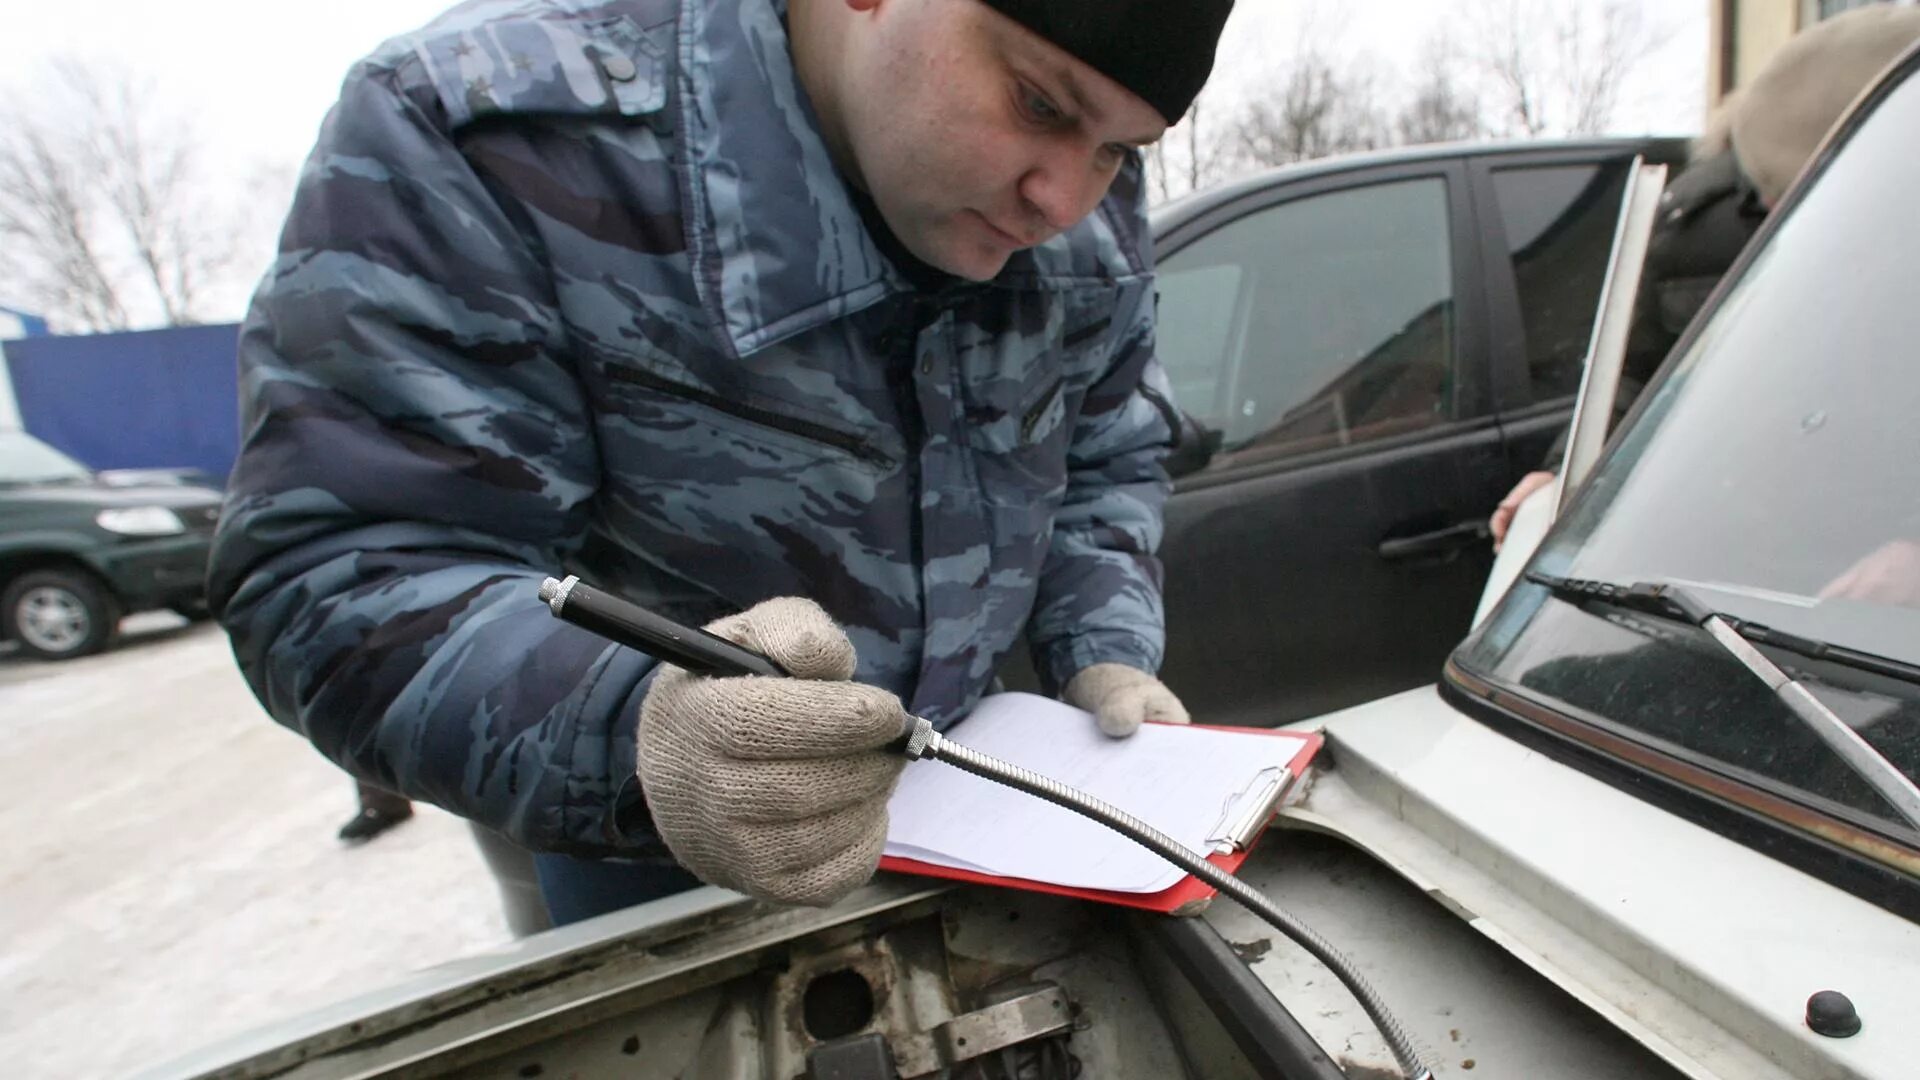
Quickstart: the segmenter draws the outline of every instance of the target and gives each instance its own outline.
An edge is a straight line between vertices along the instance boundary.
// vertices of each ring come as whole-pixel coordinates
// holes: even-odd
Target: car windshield
[[[85,466],[28,434],[16,431],[0,431],[0,486],[86,482],[91,474]]]
[[[1884,99],[1770,238],[1588,483],[1530,565],[1537,572],[1586,580],[1684,582],[1712,608],[1794,634],[1920,665],[1920,331],[1920,306],[1910,294],[1920,267],[1920,218],[1909,205],[1920,176],[1911,134],[1920,128],[1920,80],[1910,79]],[[1920,847],[1920,837],[1757,679],[1697,629],[1607,608],[1552,599],[1539,584],[1521,583],[1456,658],[1462,668],[1555,709],[1820,812]],[[1769,654],[1908,777],[1920,775],[1920,686],[1776,651]]]

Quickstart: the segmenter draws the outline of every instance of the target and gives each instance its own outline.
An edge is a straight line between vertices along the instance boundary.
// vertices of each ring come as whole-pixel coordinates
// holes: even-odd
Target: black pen
[[[554,616],[609,640],[697,674],[718,677],[754,675],[786,678],[791,675],[770,658],[700,629],[690,628],[569,576],[563,579],[546,578],[538,591]],[[932,730],[930,722],[909,715],[902,735],[884,748],[919,758]]]

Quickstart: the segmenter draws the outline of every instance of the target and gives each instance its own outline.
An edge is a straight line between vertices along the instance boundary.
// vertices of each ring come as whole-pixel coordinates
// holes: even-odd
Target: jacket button
[[[636,78],[638,73],[636,65],[630,57],[617,53],[602,53],[601,58],[601,67],[607,77],[616,82],[629,82]]]

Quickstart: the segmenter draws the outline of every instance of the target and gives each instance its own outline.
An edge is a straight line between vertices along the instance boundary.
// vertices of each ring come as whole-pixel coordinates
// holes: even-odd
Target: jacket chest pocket
[[[1033,531],[1049,520],[1065,491],[1071,430],[1080,393],[1069,376],[1055,369],[1028,380],[992,387],[969,407],[969,436],[980,476],[983,496],[1002,515],[1012,514],[1016,531]]]
[[[895,467],[894,455],[868,435],[822,418],[807,417],[752,394],[721,392],[632,364],[609,364],[605,369],[616,410],[627,424],[684,446],[697,455],[730,457],[737,468],[791,474],[815,471],[822,467],[852,466],[867,472],[882,472]]]
[[[603,464],[600,510],[608,534],[637,558],[742,602],[796,591],[845,605],[858,603],[857,590],[842,596],[821,558],[859,559],[858,552],[895,549],[903,529],[884,509],[897,502],[902,473],[890,448],[841,418],[838,424],[747,392],[721,392],[690,377],[674,378],[654,368],[624,362],[603,365],[596,422]]]
[[[1077,295],[1054,295],[1026,300],[1031,306],[1006,321],[1007,329],[960,338],[960,371],[968,440],[979,462],[983,492],[989,503],[1035,507],[1049,519],[1067,485],[1069,447],[1087,389],[1099,376],[1112,326],[1111,297],[1098,291]]]

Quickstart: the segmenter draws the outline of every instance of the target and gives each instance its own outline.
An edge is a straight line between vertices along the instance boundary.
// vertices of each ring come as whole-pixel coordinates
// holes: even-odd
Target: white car
[[[1477,1077],[1912,1078],[1920,1074],[1908,1024],[1920,1008],[1920,396],[1920,217],[1911,202],[1920,185],[1920,54],[1910,54],[1865,98],[1680,345],[1534,552],[1432,686],[1316,719],[1327,748],[1240,875],[1338,945],[1382,994],[1434,1076]],[[545,934],[202,1053],[160,1071],[161,1076],[1086,1077],[1390,1077],[1401,1071],[1349,994],[1298,946],[1222,898],[1197,918],[1150,916],[1044,896],[886,876],[829,910],[784,910],[707,888]]]

